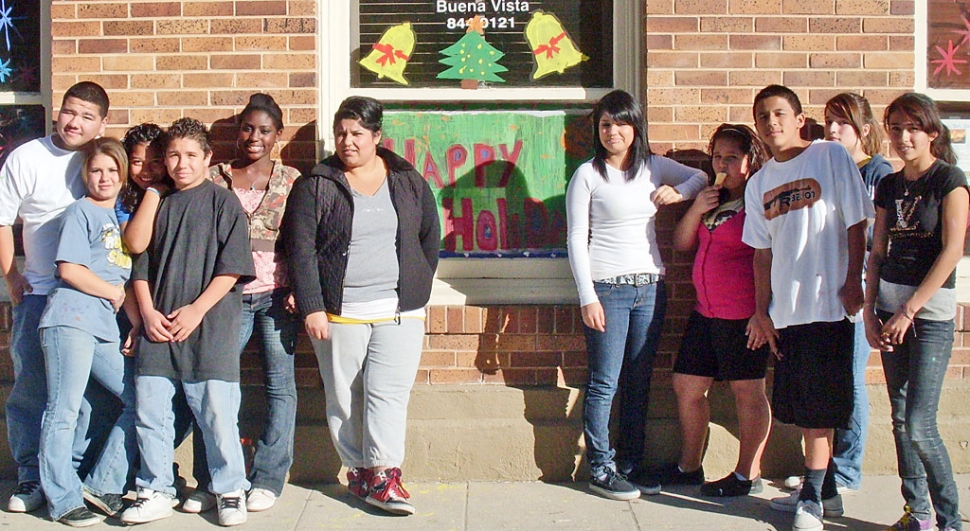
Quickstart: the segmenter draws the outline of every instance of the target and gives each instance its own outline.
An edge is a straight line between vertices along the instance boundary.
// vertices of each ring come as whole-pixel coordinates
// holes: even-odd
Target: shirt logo
[[[763,204],[766,220],[770,220],[786,214],[791,211],[810,207],[819,199],[821,192],[821,185],[814,179],[801,179],[787,183],[767,192],[763,196]]]

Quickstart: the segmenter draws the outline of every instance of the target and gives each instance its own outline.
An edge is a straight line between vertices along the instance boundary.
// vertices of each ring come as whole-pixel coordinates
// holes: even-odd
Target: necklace
[[[922,180],[922,174],[915,180],[909,181],[904,177],[902,181],[904,189],[904,197],[909,197],[911,189],[918,183]]]

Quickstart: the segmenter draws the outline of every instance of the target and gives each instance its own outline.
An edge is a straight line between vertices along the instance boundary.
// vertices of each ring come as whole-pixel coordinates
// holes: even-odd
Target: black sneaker
[[[629,480],[633,485],[637,487],[640,492],[645,495],[655,495],[661,493],[661,483],[657,475],[646,471],[642,471],[631,475]]]
[[[119,494],[107,493],[100,495],[96,494],[85,487],[83,490],[83,497],[86,502],[104,514],[111,517],[118,516],[125,508],[123,496]]]
[[[63,524],[73,527],[85,527],[94,525],[101,522],[100,518],[85,507],[77,507],[59,518],[57,521]]]
[[[681,471],[677,463],[668,463],[661,466],[658,475],[660,483],[664,485],[703,485],[705,481],[705,475],[702,467],[690,472]]]
[[[589,483],[590,490],[606,498],[619,501],[627,501],[639,498],[641,494],[640,490],[626,479],[626,477],[611,469],[606,469],[604,474],[600,477],[592,476]]]
[[[727,476],[714,482],[706,483],[701,486],[700,491],[703,496],[714,497],[726,497],[743,496],[751,494],[757,494],[763,492],[763,485],[760,477],[750,480],[741,481],[733,472]]]

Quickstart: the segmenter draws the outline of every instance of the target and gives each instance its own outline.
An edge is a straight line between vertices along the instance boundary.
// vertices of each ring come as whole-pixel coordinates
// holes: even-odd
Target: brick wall
[[[53,0],[51,9],[53,102],[58,105],[65,90],[79,80],[93,80],[105,86],[112,101],[108,134],[119,138],[127,127],[150,120],[164,126],[185,115],[216,126],[213,131],[216,142],[214,160],[225,160],[233,155],[235,135],[231,128],[233,116],[243,108],[252,92],[270,92],[285,111],[282,156],[285,163],[307,170],[316,158],[317,54],[317,0],[185,1]]]
[[[822,110],[827,99],[842,91],[858,91],[870,100],[878,117],[895,96],[914,87],[914,0],[646,0],[646,67],[645,80],[650,139],[655,151],[705,149],[710,133],[723,121],[752,124],[752,98],[766,84],[782,83],[796,90],[809,118],[824,123]]]

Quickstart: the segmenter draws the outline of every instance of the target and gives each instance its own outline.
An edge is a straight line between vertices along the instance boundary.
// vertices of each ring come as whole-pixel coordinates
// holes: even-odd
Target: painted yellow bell
[[[561,74],[567,69],[589,59],[579,51],[570,37],[565,31],[560,21],[553,15],[536,10],[525,28],[525,35],[535,59],[535,66],[532,73],[532,79],[538,79],[553,72]]]
[[[389,78],[398,83],[405,85],[409,84],[403,73],[411,54],[415,48],[416,36],[409,21],[388,28],[374,46],[371,51],[360,63],[363,67],[377,74],[378,79]]]

